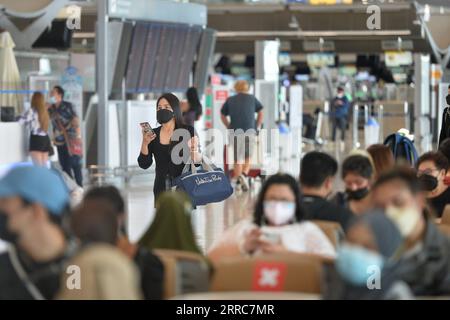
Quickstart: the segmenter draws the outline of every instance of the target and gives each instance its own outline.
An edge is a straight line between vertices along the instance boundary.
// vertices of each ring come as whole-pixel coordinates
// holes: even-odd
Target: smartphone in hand
[[[281,243],[281,239],[280,235],[275,233],[263,232],[262,237],[261,235],[261,240],[268,242],[272,244],[277,244]]]
[[[154,133],[154,132],[149,123],[147,122],[143,122],[141,123],[140,124],[140,125],[143,129],[145,133],[149,133],[153,135]]]

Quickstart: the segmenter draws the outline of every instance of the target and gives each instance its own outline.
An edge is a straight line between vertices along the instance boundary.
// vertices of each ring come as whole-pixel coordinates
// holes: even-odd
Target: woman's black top
[[[442,118],[442,122],[441,129],[439,137],[439,146],[446,138],[450,138],[450,112],[449,107],[446,107],[444,110]]]
[[[170,181],[174,178],[180,176],[185,165],[188,162],[190,154],[184,156],[182,150],[179,155],[183,158],[182,164],[173,164],[171,157],[171,152],[176,145],[180,143],[187,143],[186,139],[180,138],[180,140],[175,142],[171,141],[171,144],[165,145],[160,143],[160,135],[161,127],[154,129],[156,137],[153,141],[149,143],[148,148],[149,152],[148,155],[140,154],[137,160],[140,168],[147,169],[152,165],[154,159],[156,164],[155,173],[156,174],[153,191],[156,199],[159,194],[167,189],[168,185],[168,181]],[[195,132],[193,126],[185,126],[177,129],[185,129],[190,133],[190,137],[194,137]]]
[[[450,187],[448,187],[443,193],[436,197],[432,198],[429,199],[430,204],[431,206],[438,218],[441,218],[445,209],[446,205],[450,204]]]

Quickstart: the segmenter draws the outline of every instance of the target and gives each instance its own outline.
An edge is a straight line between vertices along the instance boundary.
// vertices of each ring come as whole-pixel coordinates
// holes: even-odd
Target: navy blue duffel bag
[[[192,164],[186,164],[181,175],[173,181],[178,190],[181,190],[187,193],[191,200],[194,206],[207,205],[205,204],[223,201],[232,195],[233,189],[228,177],[225,174],[223,170],[217,167],[207,158],[203,155],[202,160],[201,167],[199,168]]]

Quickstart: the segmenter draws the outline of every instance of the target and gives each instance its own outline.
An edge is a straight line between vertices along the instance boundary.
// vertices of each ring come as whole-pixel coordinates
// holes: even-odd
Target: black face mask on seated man
[[[437,188],[438,184],[438,179],[435,177],[431,175],[427,174],[424,174],[419,177],[419,182],[422,189],[422,190],[430,192]]]
[[[369,191],[370,190],[366,187],[362,188],[361,188],[354,191],[350,190],[346,190],[346,192],[348,200],[360,200],[364,198],[368,195]]]
[[[450,104],[450,94],[446,96],[446,101],[449,106]]]
[[[9,230],[8,227],[8,215],[4,212],[0,210],[0,239],[14,244],[17,240],[18,236],[14,233]]]

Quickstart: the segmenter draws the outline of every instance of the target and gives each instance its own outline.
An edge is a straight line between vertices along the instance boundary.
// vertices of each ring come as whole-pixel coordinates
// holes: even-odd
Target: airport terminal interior
[[[0,300],[379,300],[450,299],[450,32],[450,0],[36,0],[30,1],[0,0]],[[269,315],[271,310],[262,307],[252,312]]]

